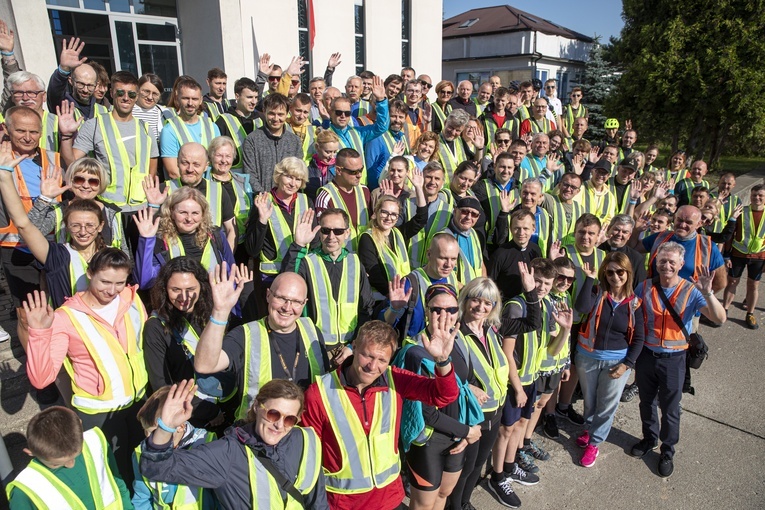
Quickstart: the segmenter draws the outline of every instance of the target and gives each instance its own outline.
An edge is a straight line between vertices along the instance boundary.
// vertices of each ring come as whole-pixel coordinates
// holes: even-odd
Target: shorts
[[[451,455],[450,451],[457,446],[458,442],[453,441],[451,437],[433,430],[432,436],[425,445],[419,446],[412,444],[406,455],[406,460],[409,470],[409,481],[411,486],[422,491],[433,491],[438,490],[441,484],[443,472],[452,473],[462,470],[465,460],[465,451],[459,454]]]
[[[756,281],[760,281],[765,265],[765,259],[752,259],[748,258],[731,256],[731,262],[732,266],[729,270],[728,273],[731,278],[740,278],[743,274],[745,266],[747,270],[747,279]]]
[[[41,271],[37,262],[32,254],[18,249],[8,247],[4,247],[0,249],[0,256],[10,292],[12,296],[15,308],[21,308],[23,301],[27,301],[27,294],[40,289]]]
[[[557,372],[547,372],[540,375],[536,382],[536,389],[537,395],[548,394],[552,394],[559,387],[562,376],[562,370]]]
[[[508,390],[508,397],[504,407],[501,422],[502,426],[510,426],[514,424],[522,418],[529,420],[533,413],[534,406],[536,399],[536,383],[523,386],[524,391],[527,397],[526,404],[520,408],[516,406],[515,397],[515,393],[511,386]]]

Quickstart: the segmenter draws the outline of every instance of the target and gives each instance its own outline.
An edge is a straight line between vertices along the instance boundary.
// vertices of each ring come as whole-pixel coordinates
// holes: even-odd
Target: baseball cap
[[[480,212],[482,211],[479,200],[472,196],[468,196],[460,199],[457,203],[456,208],[471,208],[476,210]]]

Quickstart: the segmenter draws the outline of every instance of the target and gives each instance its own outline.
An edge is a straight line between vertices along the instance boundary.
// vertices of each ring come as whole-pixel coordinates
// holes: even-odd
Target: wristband
[[[58,67],[58,71],[62,74],[66,76],[70,75],[71,73],[71,71],[65,71],[61,68],[60,64]]]
[[[3,165],[0,165],[0,170],[8,171],[9,172],[13,172],[15,168],[7,166]]]
[[[162,430],[172,434],[176,433],[176,429],[172,428],[167,425],[162,421],[161,417],[157,417],[157,424],[158,428],[162,429]]]
[[[161,206],[157,204],[155,204],[147,203],[148,207],[156,209],[159,209]]]
[[[213,324],[220,326],[226,326],[228,322],[229,321],[221,321],[217,320],[212,316],[210,316],[209,321],[210,322]]]
[[[403,312],[406,308],[407,307],[403,307],[399,309],[397,309],[393,308],[393,306],[389,304],[389,305],[388,309],[392,312],[396,314],[399,314]]]
[[[38,198],[44,202],[48,203],[52,203],[54,200],[51,198],[43,195],[39,195]]]
[[[13,56],[14,54],[14,52],[12,51],[8,52],[4,51],[0,51],[0,55],[4,56],[5,57]]]
[[[711,297],[715,295],[713,290],[708,293],[701,294],[706,298]]]
[[[629,204],[632,205],[633,205],[637,204],[637,200],[629,200]]]
[[[352,341],[351,343],[345,344],[345,348],[348,348],[352,353],[353,351]]]
[[[452,363],[452,358],[453,357],[449,356],[444,360],[439,362],[436,362],[436,366],[442,368],[447,366]]]

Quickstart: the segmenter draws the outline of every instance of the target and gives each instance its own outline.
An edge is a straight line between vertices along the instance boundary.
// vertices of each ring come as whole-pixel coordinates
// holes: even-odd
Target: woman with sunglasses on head
[[[448,103],[454,95],[455,87],[453,83],[447,80],[442,80],[435,86],[436,96],[436,100],[432,104],[433,113],[432,116],[432,131],[437,134],[441,133],[447,117],[452,110],[452,105]]]
[[[229,428],[225,436],[218,440],[187,450],[173,448],[173,435],[191,417],[194,386],[192,379],[173,385],[162,409],[157,428],[143,443],[139,466],[142,474],[148,480],[194,486],[213,490],[222,508],[238,509],[243,508],[328,510],[324,476],[321,466],[321,450],[317,435],[311,428],[297,426],[304,406],[303,391],[292,382],[275,378],[262,386],[248,412],[246,422],[240,426]]]
[[[102,237],[106,245],[119,248],[130,254],[128,243],[125,234],[120,210],[112,204],[102,201],[99,196],[108,186],[108,169],[95,158],[82,157],[69,166],[63,176],[65,185],[61,185],[61,171],[54,171],[41,177],[41,199],[36,201],[28,215],[33,224],[42,232],[59,242],[66,242],[69,238],[62,220],[62,209],[74,198],[94,200],[102,210],[104,226]],[[57,198],[61,197],[60,203]]]
[[[413,170],[410,180],[414,188],[417,209],[413,217],[399,226],[396,226],[403,209],[399,199],[391,195],[384,195],[379,198],[375,205],[368,229],[359,236],[358,256],[367,272],[375,301],[381,302],[387,299],[390,284],[396,276],[403,278],[411,272],[407,245],[410,239],[419,233],[427,224],[427,204],[423,190],[424,178],[421,171]]]
[[[402,413],[402,429],[401,438],[406,454],[406,460],[410,474],[411,498],[409,508],[419,510],[443,509],[459,478],[464,464],[466,448],[480,440],[483,417],[477,397],[470,391],[468,383],[472,376],[473,369],[469,349],[457,330],[459,311],[456,288],[448,284],[434,284],[425,291],[426,328],[415,337],[407,339],[403,348],[397,356],[395,364],[414,373],[433,377],[435,373],[435,362],[422,345],[433,336],[456,335],[450,357],[457,381],[461,388],[460,397],[445,407],[439,408],[412,401],[405,401]]]
[[[621,252],[610,252],[602,262],[597,272],[585,263],[582,269],[587,277],[575,303],[576,312],[588,314],[580,329],[576,349],[576,366],[584,398],[584,431],[576,438],[576,444],[584,450],[579,464],[585,467],[593,466],[599,454],[599,445],[607,439],[624,387],[642,349],[645,337],[643,309],[639,298],[634,295],[632,282],[634,273],[629,258]]]

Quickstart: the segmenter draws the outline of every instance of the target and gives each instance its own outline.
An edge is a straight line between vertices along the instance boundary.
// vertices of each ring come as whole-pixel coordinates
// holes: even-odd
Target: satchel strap
[[[652,281],[654,287],[657,289],[657,293],[664,304],[666,311],[667,309],[673,319],[680,328],[685,338],[689,345],[691,344],[690,337],[680,316],[670,302],[660,284],[660,280],[655,276]]]

